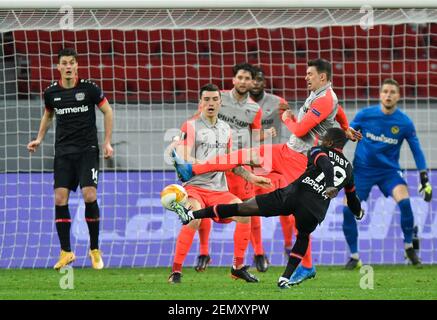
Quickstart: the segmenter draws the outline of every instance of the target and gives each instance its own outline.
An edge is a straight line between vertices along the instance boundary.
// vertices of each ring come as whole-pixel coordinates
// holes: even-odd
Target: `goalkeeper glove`
[[[359,213],[356,215],[355,216],[356,220],[362,220],[362,217],[363,219],[365,213],[363,209],[361,209]]]
[[[425,202],[430,202],[432,198],[432,187],[429,181],[428,175],[426,171],[421,171],[420,173],[420,177],[421,183],[419,186],[419,192],[422,196]]]

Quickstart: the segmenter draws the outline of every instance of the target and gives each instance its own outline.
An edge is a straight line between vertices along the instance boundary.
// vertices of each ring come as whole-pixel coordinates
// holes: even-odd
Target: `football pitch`
[[[185,267],[181,284],[171,285],[166,282],[171,268],[131,268],[94,270],[90,269],[74,268],[72,273],[62,274],[50,269],[0,269],[0,300],[47,300],[104,300],[108,299],[121,300],[276,300],[296,300],[369,299],[383,300],[388,299],[406,299],[410,300],[421,299],[437,299],[437,265],[426,265],[420,268],[404,265],[389,266],[375,265],[369,274],[368,269],[348,271],[339,266],[318,266],[316,278],[308,280],[298,286],[283,291],[276,287],[276,281],[284,269],[280,267],[271,267],[265,274],[251,270],[260,279],[260,283],[247,283],[241,280],[234,281],[229,274],[229,268],[210,267],[204,273],[196,273],[192,267]],[[61,289],[60,283],[66,284],[66,277],[73,280],[74,289]]]

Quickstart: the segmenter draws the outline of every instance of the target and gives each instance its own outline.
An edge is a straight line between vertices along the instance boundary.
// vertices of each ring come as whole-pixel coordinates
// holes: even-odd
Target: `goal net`
[[[322,9],[318,8],[254,9],[67,9],[63,10],[47,9],[0,10],[0,268],[51,267],[59,256],[59,245],[54,222],[53,176],[54,128],[50,129],[40,149],[31,157],[26,149],[27,143],[36,136],[43,111],[42,93],[52,80],[58,80],[57,53],[61,47],[73,47],[78,51],[79,77],[92,79],[102,88],[114,111],[113,160],[102,160],[98,196],[101,213],[101,246],[107,266],[170,266],[180,225],[176,217],[161,208],[159,193],[165,185],[177,182],[176,175],[164,158],[164,151],[171,138],[181,125],[197,108],[198,90],[204,83],[213,82],[224,90],[232,87],[232,65],[246,61],[263,68],[267,78],[267,90],[286,99],[294,110],[300,107],[308,94],[304,79],[307,60],[322,57],[332,62],[334,89],[350,120],[360,108],[378,102],[378,86],[387,76],[396,79],[402,87],[402,99],[399,106],[413,119],[430,169],[437,168],[437,148],[431,137],[436,137],[437,110],[437,13],[436,9],[367,9],[361,12],[359,8]],[[359,225],[359,246],[362,259],[369,263],[405,263],[399,210],[393,201],[374,189],[365,206],[367,216]],[[421,242],[420,255],[424,263],[435,263],[437,259],[437,202],[425,203],[417,194],[419,179],[410,150],[405,145],[401,155]],[[313,235],[313,259],[316,264],[343,264],[349,255],[342,231],[342,197],[337,197],[331,204],[326,219]],[[72,216],[72,246],[77,256],[76,266],[87,266],[88,231],[84,217],[84,204],[80,192],[71,193],[69,205]],[[210,240],[210,253],[215,266],[226,266],[232,263],[234,225],[213,224]],[[285,264],[282,233],[278,218],[263,219],[262,230],[264,249],[273,265]],[[185,264],[191,267],[199,251],[197,235]],[[103,137],[103,121],[98,112],[99,137]],[[352,159],[354,145],[349,143],[345,153]],[[437,190],[435,175],[431,169],[430,174],[432,185]],[[245,262],[252,263],[251,246]]]

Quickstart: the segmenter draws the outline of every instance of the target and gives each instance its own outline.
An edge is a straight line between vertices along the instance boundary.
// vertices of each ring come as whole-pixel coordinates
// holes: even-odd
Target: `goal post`
[[[419,9],[413,1],[358,1],[351,6],[350,1],[244,1],[223,1],[218,9],[214,1],[69,1],[70,7],[62,7],[61,1],[50,1],[35,9],[35,2],[18,0],[10,4],[0,3],[0,268],[51,267],[60,252],[54,223],[53,179],[52,175],[54,130],[50,129],[39,151],[30,157],[25,145],[36,135],[43,110],[41,96],[45,87],[58,77],[56,66],[58,49],[71,46],[78,51],[79,76],[93,80],[102,88],[114,110],[114,160],[101,160],[102,172],[98,190],[98,199],[101,209],[101,244],[106,265],[111,267],[150,266],[171,266],[176,238],[180,228],[179,221],[160,206],[159,193],[165,185],[177,182],[174,171],[164,160],[164,150],[174,132],[197,108],[198,90],[204,83],[213,82],[223,89],[231,89],[232,65],[246,60],[263,68],[267,77],[267,90],[285,98],[296,111],[308,94],[304,80],[307,60],[319,57],[327,58],[333,64],[333,86],[350,120],[361,107],[377,102],[379,85],[385,77],[395,78],[402,86],[402,99],[399,105],[414,121],[431,173],[431,181],[436,189],[437,148],[432,140],[436,135],[437,110],[437,5],[430,1],[421,1]],[[404,263],[399,211],[393,201],[385,198],[375,189],[365,207],[367,215],[360,225],[360,250],[362,258],[371,263]],[[418,175],[408,146],[403,147],[400,164],[405,168],[414,211],[422,242],[420,254],[425,263],[437,263],[437,219],[435,199],[428,205],[417,195]],[[316,264],[344,264],[348,254],[342,230],[342,198],[338,197],[332,203],[326,219],[313,236],[313,256]],[[81,194],[71,193],[70,208],[72,215],[72,245],[78,258],[76,266],[87,266],[88,235]],[[211,232],[210,251],[215,265],[228,266],[233,260],[233,225],[216,225]],[[282,237],[278,218],[263,219],[263,237],[265,250],[274,266],[285,263]],[[186,266],[192,265],[198,252],[197,237],[186,261]],[[103,133],[102,116],[98,113],[99,139]],[[352,159],[353,146],[349,143],[345,153]],[[251,262],[251,250],[246,259]]]

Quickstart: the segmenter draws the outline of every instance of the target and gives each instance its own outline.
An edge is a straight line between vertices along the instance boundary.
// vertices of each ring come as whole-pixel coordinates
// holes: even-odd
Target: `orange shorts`
[[[243,201],[251,198],[255,196],[254,187],[254,185],[250,183],[241,177],[237,175],[236,176],[233,172],[227,171],[226,174],[225,172],[228,185],[229,191]],[[246,166],[244,166],[245,169],[251,171],[250,167]]]
[[[265,170],[277,173],[281,175],[285,178],[287,185],[295,181],[298,177],[302,175],[306,169],[308,160],[306,155],[295,151],[291,149],[285,144],[275,144],[271,145],[261,145],[259,149],[260,149],[260,155],[263,160],[263,166],[264,170]]]
[[[238,198],[233,194],[227,191],[213,191],[203,188],[195,186],[187,185],[184,187],[188,194],[188,198],[192,198],[198,201],[202,208],[213,206],[219,204],[228,204]],[[213,220],[218,223],[229,223],[233,221],[233,220],[229,218],[221,219],[214,216]]]

